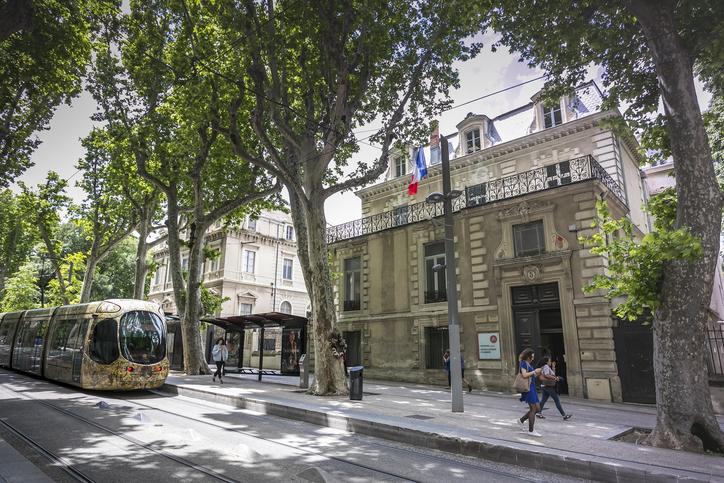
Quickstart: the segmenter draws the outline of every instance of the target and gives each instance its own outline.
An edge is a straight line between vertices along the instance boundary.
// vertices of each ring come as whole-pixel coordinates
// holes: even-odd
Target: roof
[[[308,323],[308,318],[279,312],[270,312],[266,313],[218,317],[211,317],[201,318],[202,321],[214,324],[227,330],[236,330],[273,327],[279,327],[302,328]]]

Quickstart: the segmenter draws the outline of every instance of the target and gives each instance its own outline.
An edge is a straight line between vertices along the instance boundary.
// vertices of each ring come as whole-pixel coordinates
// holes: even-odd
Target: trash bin
[[[348,367],[350,381],[349,382],[349,394],[350,400],[362,400],[363,394],[363,366]]]
[[[300,376],[299,387],[303,389],[309,389],[309,373],[306,361],[306,354],[302,354],[299,360],[299,366]]]

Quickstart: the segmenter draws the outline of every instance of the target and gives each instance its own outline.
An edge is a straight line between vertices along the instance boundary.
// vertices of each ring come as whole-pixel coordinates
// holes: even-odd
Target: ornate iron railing
[[[607,187],[621,202],[625,203],[625,196],[623,190],[618,184],[598,163],[590,154],[581,157],[470,186],[465,189],[465,195],[453,200],[453,212],[477,206],[592,179],[597,179]],[[424,201],[327,228],[327,243],[333,243],[409,224],[432,219],[443,215],[442,203],[428,203]]]

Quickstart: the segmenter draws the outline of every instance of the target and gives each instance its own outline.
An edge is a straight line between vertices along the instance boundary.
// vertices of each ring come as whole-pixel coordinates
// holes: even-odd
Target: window
[[[212,259],[211,258],[209,265],[209,271],[213,272],[218,270],[219,264],[219,258],[221,257],[216,257]]]
[[[438,145],[437,147],[431,147],[430,150],[430,165],[434,165],[442,163],[441,162],[441,149]]]
[[[355,257],[353,258],[349,258],[344,261],[344,297],[344,311],[359,310],[360,308],[360,296],[361,262],[360,257]]]
[[[95,361],[102,364],[110,364],[119,358],[118,337],[118,327],[115,319],[103,319],[96,324],[93,330],[91,341],[90,357]]]
[[[445,250],[443,241],[438,241],[426,245],[424,249],[425,259],[426,291],[425,289],[425,303],[430,303],[443,302],[447,300],[446,287],[446,276],[444,267],[445,263]],[[438,268],[436,271],[433,267]]]
[[[553,127],[562,124],[562,116],[561,112],[560,103],[558,105],[551,107],[543,107],[544,126],[547,128]]]
[[[253,305],[250,303],[240,303],[239,306],[239,315],[249,315],[253,313]]]
[[[466,133],[466,153],[469,154],[477,151],[481,149],[481,145],[480,130],[477,128],[472,129]]]
[[[524,256],[539,255],[545,251],[543,220],[540,220],[532,222],[523,224],[513,225],[513,236],[514,240],[515,256],[520,257]]]
[[[245,253],[244,260],[244,271],[248,273],[255,273],[255,257],[256,253],[253,251],[245,250],[244,255]]]
[[[294,230],[293,226],[289,225],[286,226],[285,235],[285,239],[288,240],[293,240],[294,236]]]
[[[283,261],[283,279],[286,280],[292,280],[293,270],[293,260],[291,259],[286,259],[286,257]]]
[[[182,271],[184,271],[188,270],[188,261],[189,261],[187,257],[183,257],[182,259],[181,266]]]
[[[394,159],[395,165],[395,169],[396,177],[404,176],[407,172],[407,161],[404,156],[399,156]]]
[[[447,327],[425,327],[426,363],[426,369],[443,369],[443,352],[449,348],[449,333]]]
[[[161,266],[158,266],[158,267],[155,273],[154,280],[154,285],[159,285],[161,282]]]
[[[166,343],[166,327],[163,321],[157,314],[146,311],[131,311],[121,316],[120,329],[120,346],[124,357],[131,362],[142,364],[152,364],[160,362],[165,357]]]
[[[286,301],[283,301],[280,307],[280,312],[286,314],[291,314],[292,312],[292,307],[290,302]]]
[[[265,336],[263,343],[263,350],[266,352],[272,352],[276,350],[276,338],[266,338]]]
[[[256,231],[257,227],[257,220],[250,218],[249,218],[247,222],[247,229],[251,231]]]
[[[409,205],[399,206],[394,208],[393,213],[393,226],[398,226],[403,225],[408,223]]]

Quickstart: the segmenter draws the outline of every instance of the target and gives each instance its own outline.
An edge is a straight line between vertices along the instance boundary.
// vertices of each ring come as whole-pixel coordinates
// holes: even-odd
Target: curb
[[[597,459],[560,450],[546,449],[546,452],[522,444],[479,441],[436,433],[422,431],[399,425],[368,420],[350,416],[328,414],[321,411],[272,402],[245,396],[235,396],[215,393],[201,389],[165,384],[158,390],[165,393],[205,400],[283,418],[297,420],[320,426],[344,430],[351,432],[440,451],[516,465],[583,479],[608,482],[650,481],[665,482],[685,482],[694,483],[715,481],[715,476],[670,468],[678,474],[667,473],[662,469],[654,469],[644,464],[632,462],[625,466],[619,462]]]

